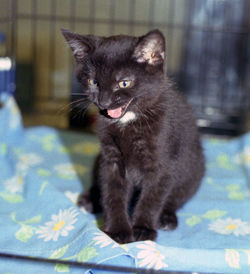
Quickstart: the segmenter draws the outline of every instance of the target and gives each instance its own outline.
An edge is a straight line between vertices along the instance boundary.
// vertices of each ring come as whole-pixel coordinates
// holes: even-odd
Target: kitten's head
[[[164,77],[165,41],[164,37],[160,31],[154,30],[141,37],[126,36],[122,35],[107,37],[102,37],[90,35],[81,35],[73,33],[67,30],[61,30],[73,52],[77,65],[77,78],[83,86],[83,91],[90,101],[94,103],[107,118],[118,120],[123,118],[126,114],[133,118],[141,113],[151,105],[159,96]]]

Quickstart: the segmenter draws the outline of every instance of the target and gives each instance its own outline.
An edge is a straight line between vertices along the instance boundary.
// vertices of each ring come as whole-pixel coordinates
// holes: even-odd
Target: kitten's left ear
[[[162,64],[164,63],[165,55],[165,39],[162,33],[158,30],[155,30],[151,31],[145,35],[139,38],[139,41],[134,51],[133,57],[136,58],[137,62],[141,63],[145,63],[145,62],[151,65],[157,65]]]

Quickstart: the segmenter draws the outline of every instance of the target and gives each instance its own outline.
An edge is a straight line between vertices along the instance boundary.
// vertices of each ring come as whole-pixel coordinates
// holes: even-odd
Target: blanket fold
[[[103,217],[90,214],[83,208],[78,208],[76,204],[79,194],[89,187],[93,162],[99,150],[99,144],[96,136],[62,131],[47,127],[23,128],[21,116],[13,96],[0,93],[0,100],[3,106],[0,110],[0,253],[83,262],[160,270],[189,271],[212,273],[248,273],[250,268],[250,217],[249,212],[250,198],[250,133],[231,140],[211,138],[203,139],[207,170],[201,187],[193,199],[178,212],[179,222],[178,228],[172,232],[160,231],[156,242],[147,241],[120,245],[115,242],[99,229]],[[0,258],[0,267],[1,273],[46,273],[83,273],[82,269],[68,265],[39,263]],[[103,273],[100,269],[85,269],[86,273]]]

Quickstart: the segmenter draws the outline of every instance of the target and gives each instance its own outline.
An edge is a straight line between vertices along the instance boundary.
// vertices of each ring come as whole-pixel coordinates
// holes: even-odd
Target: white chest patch
[[[136,119],[136,114],[134,112],[130,111],[129,111],[118,121],[121,122],[123,124],[125,124],[131,121]]]

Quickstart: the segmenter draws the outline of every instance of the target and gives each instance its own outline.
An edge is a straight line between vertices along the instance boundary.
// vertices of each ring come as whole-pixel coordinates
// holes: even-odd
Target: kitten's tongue
[[[108,109],[107,111],[108,115],[112,118],[119,118],[122,114],[122,107],[118,107],[120,108],[112,109]]]

